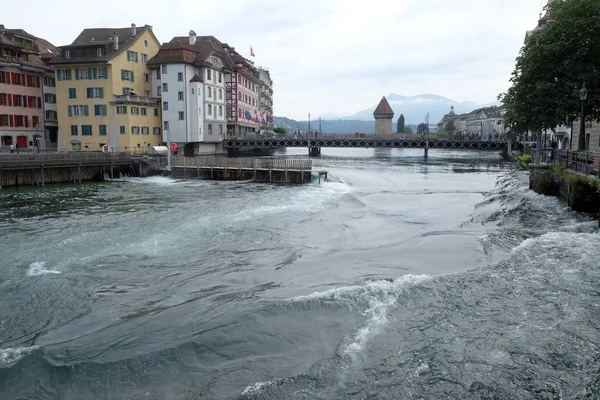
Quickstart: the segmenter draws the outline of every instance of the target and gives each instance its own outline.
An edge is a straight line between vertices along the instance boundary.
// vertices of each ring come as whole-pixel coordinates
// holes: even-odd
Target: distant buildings
[[[506,132],[506,127],[504,123],[504,114],[506,110],[504,106],[495,106],[479,108],[468,113],[460,114],[456,114],[452,105],[450,112],[441,119],[437,126],[438,132],[442,132],[451,121],[454,125],[454,132],[460,132],[468,134],[479,134],[482,140],[489,140],[498,138]]]
[[[258,70],[261,83],[259,90],[259,114],[261,117],[261,129],[271,130],[274,129],[273,110],[273,83],[269,71],[265,68],[259,67]]]
[[[12,145],[21,149],[56,147],[57,134],[54,81],[54,69],[45,63],[57,53],[56,48],[48,42],[32,35],[21,29],[7,29],[4,25],[0,25],[0,144],[5,150]]]
[[[162,140],[161,120],[158,100],[151,95],[152,89],[151,71],[146,64],[158,51],[160,46],[149,25],[138,28],[134,23],[130,28],[104,28],[84,29],[70,45],[60,47],[60,53],[50,62],[56,69],[56,90],[59,133],[59,149],[73,151],[107,149],[125,151],[142,151],[149,146],[161,144]]]

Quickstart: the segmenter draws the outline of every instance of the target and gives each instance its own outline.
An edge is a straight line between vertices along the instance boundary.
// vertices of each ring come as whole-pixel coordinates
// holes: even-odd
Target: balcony
[[[113,95],[113,104],[133,104],[137,105],[158,106],[160,103],[158,99],[159,98],[129,95]]]

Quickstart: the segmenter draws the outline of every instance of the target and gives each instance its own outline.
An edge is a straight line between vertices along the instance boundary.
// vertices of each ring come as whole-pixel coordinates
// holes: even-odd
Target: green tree
[[[404,114],[401,114],[398,119],[397,124],[397,133],[402,133],[404,132],[405,124],[405,119],[403,115]]]
[[[505,122],[514,134],[531,130],[552,129],[559,125],[565,124],[569,125],[580,116],[580,103],[578,92],[584,81],[589,91],[586,106],[586,120],[600,121],[600,39],[600,0],[570,0],[566,1],[553,1],[548,4],[546,16],[541,20],[540,27],[534,31],[525,45],[521,48],[511,80],[512,87],[498,97],[506,106]]]
[[[279,133],[284,134],[288,131],[284,128],[280,127],[279,128],[275,128],[274,131],[275,133]]]
[[[403,132],[406,134],[413,134],[412,128],[408,126],[405,126]]]
[[[444,132],[448,133],[452,133],[456,131],[456,126],[454,120],[450,120],[444,127]]]
[[[429,130],[427,124],[423,123],[420,123],[417,127],[417,133],[420,134],[424,134],[429,132]]]

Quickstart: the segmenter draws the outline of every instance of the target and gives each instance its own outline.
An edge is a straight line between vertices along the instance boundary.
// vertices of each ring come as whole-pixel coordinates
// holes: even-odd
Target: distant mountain
[[[446,114],[450,111],[450,107],[453,106],[457,114],[469,112],[482,106],[472,102],[466,101],[460,102],[441,96],[433,94],[422,94],[415,96],[404,96],[393,93],[385,96],[395,113],[395,120],[402,113],[405,118],[406,124],[412,124],[417,125],[422,122],[425,122],[425,117],[428,112],[430,124],[437,124],[442,118]],[[342,120],[353,120],[374,121],[373,112],[379,102],[379,98],[373,106],[346,117],[341,117]]]
[[[375,125],[374,120],[369,121],[353,120],[343,120],[339,119],[335,120],[327,120],[321,119],[321,131],[324,133],[341,133],[352,134],[357,131],[361,133],[374,133],[374,129]],[[274,117],[276,127],[281,127],[286,129],[288,133],[293,133],[297,128],[303,132],[308,131],[308,121],[299,121],[284,117]],[[311,120],[311,130],[319,130],[319,121]],[[416,125],[405,125],[410,126],[416,133]],[[396,121],[394,121],[393,128],[396,129]]]

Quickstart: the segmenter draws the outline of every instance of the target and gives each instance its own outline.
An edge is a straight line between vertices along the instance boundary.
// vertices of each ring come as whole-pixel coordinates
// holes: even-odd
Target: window
[[[57,119],[57,112],[53,110],[47,110],[45,113],[45,120],[50,121],[56,121]]]
[[[13,85],[22,85],[22,79],[21,74],[17,73],[13,75],[13,78],[16,78],[13,81]]]
[[[222,73],[220,72],[218,72],[218,82],[221,83],[222,83]]]
[[[163,102],[163,109],[164,111],[168,111],[168,102]]]
[[[169,129],[169,123],[168,121],[164,121],[163,124],[163,129],[166,131],[170,130]]]
[[[19,115],[15,115],[14,117],[15,123],[15,127],[26,127],[28,124],[26,118],[25,120],[25,116]]]
[[[145,127],[141,127],[141,134],[144,135],[149,135],[149,127],[143,126]]]
[[[160,135],[161,131],[160,133],[160,127],[154,127],[153,130],[153,134],[156,135]]]
[[[162,92],[168,92],[168,85],[167,83],[163,83],[162,86]]]
[[[99,125],[99,136],[106,136],[107,134],[106,125]]]
[[[71,130],[71,136],[77,136],[78,134],[78,126],[76,125],[72,125],[70,126]]]
[[[107,79],[108,76],[106,67],[102,68],[96,68],[96,75],[98,79]]]
[[[219,125],[219,135],[222,136],[223,134],[223,125]]]
[[[7,83],[8,79],[7,78],[7,72],[3,71],[0,71],[0,83]]]
[[[159,80],[161,79],[160,69],[157,69],[156,72],[156,79]]]
[[[211,135],[212,135],[212,124],[208,124],[208,134]]]
[[[157,86],[157,97],[161,97],[162,93],[161,92],[161,86]]]
[[[97,57],[101,57],[102,55],[102,50],[101,48],[97,48],[96,54],[97,52]]]
[[[81,142],[79,141],[70,141],[71,151],[81,151],[82,149]]]
[[[140,133],[140,129],[139,126],[132,126],[131,129],[131,133],[134,134],[138,134]]]
[[[142,63],[145,63],[143,64],[147,63],[148,59],[148,55],[144,53],[141,54]]]
[[[220,99],[224,98],[222,96],[222,89],[219,89],[219,99]]]
[[[39,127],[39,117],[37,116],[32,116],[32,126],[35,127]]]
[[[207,69],[207,80],[211,80],[211,72],[213,72],[209,69]]]
[[[154,108],[154,116],[159,116],[159,112],[158,108]]]
[[[219,106],[218,116],[219,114],[219,116],[223,116],[223,111],[222,113],[223,109],[222,111],[222,106]]]
[[[65,50],[64,53],[64,57],[68,59],[69,57],[70,59],[70,52],[69,50]]]
[[[184,92],[180,91],[179,93],[178,91],[178,99],[179,101],[183,101],[184,99]]]
[[[167,65],[163,65],[161,66],[162,72],[162,74],[167,74]]]
[[[191,94],[194,94],[194,88],[191,89]]]
[[[133,106],[131,106],[131,114],[134,115],[139,115],[139,107]]]
[[[141,107],[140,109],[141,113],[142,116],[146,116],[147,114],[147,109],[145,107]]]
[[[68,92],[69,94],[69,99],[76,99],[76,88],[69,88]]]
[[[151,96],[150,92],[149,90],[145,90],[144,93],[144,97],[148,97],[147,98]]]
[[[76,79],[81,80],[87,80],[91,79],[91,77],[88,69],[84,68],[85,69],[76,69]]]
[[[127,60],[130,61],[137,63],[138,63],[138,53],[134,51],[128,50],[127,53]]]
[[[126,134],[126,127],[124,126],[120,126],[120,128],[119,133],[122,134]]]
[[[101,87],[97,87],[93,88],[87,88],[86,92],[87,96],[87,98],[103,98],[103,88]]]
[[[0,116],[0,126],[9,126],[10,121],[9,116],[8,114],[3,114],[1,115]]]
[[[144,45],[145,47],[149,47],[149,44],[147,40],[144,40]]]
[[[122,90],[122,94],[125,96],[131,95],[133,91],[133,88],[123,87]]]
[[[213,97],[212,96],[212,88],[210,87],[208,87],[207,96],[209,98]]]
[[[178,74],[178,81],[181,82],[183,81],[183,74],[184,73],[180,72]]]
[[[56,96],[55,94],[47,93],[44,96],[44,101],[45,103],[54,104],[56,103]],[[3,104],[1,99],[2,95],[1,93],[0,95],[0,104]]]
[[[127,114],[127,106],[117,106],[116,110],[117,114]]]
[[[0,93],[0,105],[8,105],[8,95],[5,93]]]
[[[69,105],[68,108],[68,115],[69,117],[73,116],[77,117],[78,116],[87,116],[89,115],[88,110],[88,105],[72,105],[74,106]]]
[[[179,111],[179,120],[184,120],[184,113],[183,111]]]
[[[92,126],[90,125],[82,125],[82,136],[92,136]]]
[[[58,74],[57,75],[60,81],[61,80],[71,80],[71,69],[62,69],[64,70],[59,70],[60,73]]]
[[[126,70],[122,69],[121,72],[121,78],[123,81],[127,81],[134,82],[134,72],[129,70]]]
[[[107,109],[106,105],[94,105],[94,115],[97,116],[106,116],[107,114]]]
[[[150,74],[146,73],[143,73],[143,76],[144,82],[149,82],[150,80]]]
[[[207,114],[209,115],[212,115],[212,105],[210,104],[208,104],[208,110]]]

